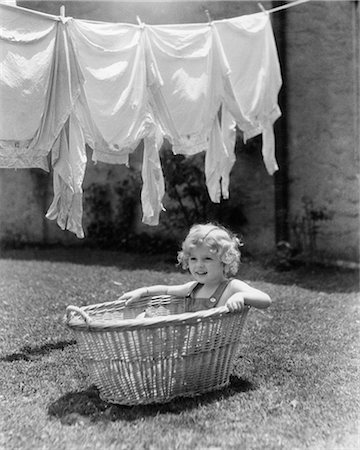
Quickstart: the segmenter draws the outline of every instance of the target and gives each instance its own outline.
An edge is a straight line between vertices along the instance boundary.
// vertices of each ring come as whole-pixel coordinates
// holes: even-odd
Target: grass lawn
[[[171,259],[71,249],[33,250],[4,251],[0,257],[0,449],[245,449],[359,449],[360,378],[359,373],[359,281],[357,272],[311,267],[300,267],[287,272],[277,272],[271,267],[247,260],[241,267],[239,277],[266,292],[273,298],[274,304],[263,313],[251,310],[229,386],[224,390],[191,399],[176,400],[164,405],[128,407],[108,404],[100,400],[96,389],[91,385],[80,359],[72,331],[64,327],[62,319],[67,305],[82,305],[114,300],[121,292],[137,286],[165,283],[182,283],[190,277],[179,270]]]

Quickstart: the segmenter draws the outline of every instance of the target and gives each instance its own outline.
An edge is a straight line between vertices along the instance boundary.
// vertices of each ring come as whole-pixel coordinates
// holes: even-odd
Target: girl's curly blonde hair
[[[239,267],[241,254],[239,247],[243,245],[239,238],[238,238],[229,230],[222,226],[211,223],[205,224],[197,224],[192,226],[182,245],[182,250],[178,254],[177,258],[179,263],[184,269],[188,269],[190,253],[192,249],[199,245],[204,245],[208,246],[211,252],[217,255],[219,259],[224,265],[224,275],[235,275],[237,272]]]

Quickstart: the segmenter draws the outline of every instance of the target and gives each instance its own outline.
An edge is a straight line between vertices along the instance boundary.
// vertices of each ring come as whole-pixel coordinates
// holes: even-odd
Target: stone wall
[[[288,106],[287,121],[288,125],[289,185],[289,215],[292,225],[310,214],[305,214],[304,201],[319,215],[322,211],[326,216],[324,221],[318,220],[318,235],[315,239],[319,254],[329,258],[342,259],[356,261],[359,257],[359,68],[359,2],[312,2],[301,6],[288,10],[286,27],[287,57],[286,87]]]

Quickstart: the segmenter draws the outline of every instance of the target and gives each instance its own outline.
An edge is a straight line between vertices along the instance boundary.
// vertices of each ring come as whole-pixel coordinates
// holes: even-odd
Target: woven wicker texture
[[[192,313],[184,313],[186,299],[165,296],[143,298],[126,307],[124,302],[110,302],[78,308],[73,306],[67,307],[67,325],[75,332],[81,354],[87,365],[91,380],[99,389],[101,398],[109,402],[127,405],[134,405],[168,401],[178,396],[193,396],[223,387],[228,383],[233,361],[238,345],[249,307],[245,307],[241,313],[229,313],[226,306]]]

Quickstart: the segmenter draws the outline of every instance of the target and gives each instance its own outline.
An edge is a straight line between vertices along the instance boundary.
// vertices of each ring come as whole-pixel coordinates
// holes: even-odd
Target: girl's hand
[[[125,306],[126,305],[133,302],[139,299],[146,294],[146,289],[143,288],[139,288],[128,292],[119,297],[118,300],[126,300]]]
[[[244,309],[244,298],[242,294],[243,293],[238,292],[230,297],[227,301],[225,305],[228,309],[230,312],[241,311]]]

